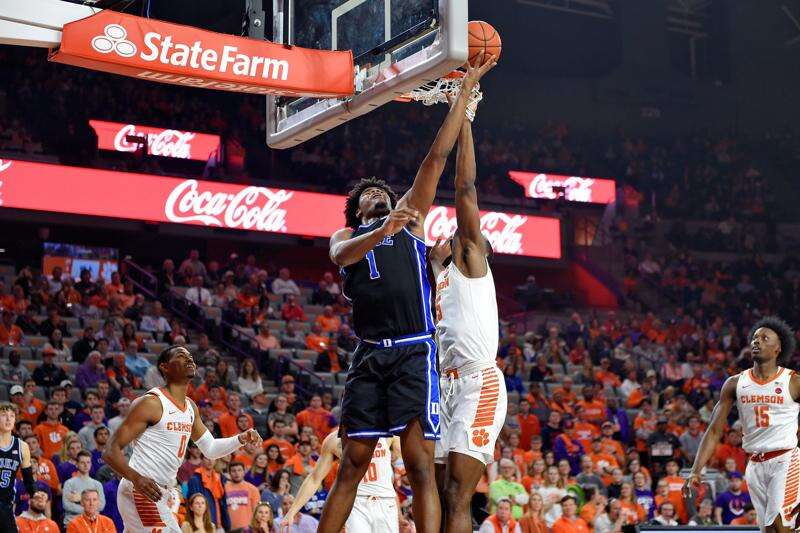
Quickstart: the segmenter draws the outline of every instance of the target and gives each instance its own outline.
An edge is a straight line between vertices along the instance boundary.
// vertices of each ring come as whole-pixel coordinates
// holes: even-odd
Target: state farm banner
[[[213,32],[193,27],[144,18],[104,9],[95,15],[64,25],[61,43],[49,56],[51,61],[154,81],[209,89],[258,94],[328,97],[353,95],[354,90],[353,59],[351,51],[327,51],[280,45],[271,42]]]
[[[98,138],[98,149],[123,152],[135,152],[138,147],[138,143],[127,139],[131,137],[145,137],[148,147],[148,154],[158,156],[202,161],[206,161],[220,149],[220,137],[216,135],[162,128],[96,120],[89,120],[89,124],[96,131]]]
[[[344,225],[345,196],[122,172],[10,160],[0,160],[0,207],[146,221],[182,224],[327,238]],[[559,218],[499,212],[481,211],[481,227],[497,253],[552,259],[561,259],[561,231]],[[439,238],[450,238],[457,226],[454,207],[434,206],[425,221],[426,242],[431,245]]]
[[[567,201],[606,204],[614,202],[616,193],[616,185],[614,180],[529,172],[517,171],[509,171],[509,177],[523,187],[527,197],[543,199],[556,199],[562,195]]]

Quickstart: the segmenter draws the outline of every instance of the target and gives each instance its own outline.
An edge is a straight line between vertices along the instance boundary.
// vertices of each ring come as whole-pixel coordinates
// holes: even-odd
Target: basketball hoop
[[[403,102],[418,101],[427,106],[441,103],[449,104],[448,97],[457,98],[461,90],[463,80],[465,73],[459,70],[455,70],[441,78],[427,82],[421,86],[407,93],[403,94],[395,100]],[[478,103],[482,100],[483,96],[480,90],[480,84],[476,83],[471,92],[465,113],[470,122],[474,121]]]

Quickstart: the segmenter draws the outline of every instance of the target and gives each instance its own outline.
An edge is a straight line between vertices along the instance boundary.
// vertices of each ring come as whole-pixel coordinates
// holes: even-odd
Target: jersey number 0
[[[754,405],[755,422],[756,428],[764,428],[769,427],[769,405]]]

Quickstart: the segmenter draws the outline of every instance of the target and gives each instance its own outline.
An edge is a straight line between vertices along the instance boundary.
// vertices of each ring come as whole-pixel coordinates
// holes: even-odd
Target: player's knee
[[[345,456],[341,458],[338,478],[344,482],[353,482],[358,483],[364,475],[369,466],[372,456],[361,457],[360,455],[351,455],[353,454]]]
[[[411,460],[404,459],[404,465],[410,481],[417,484],[435,483],[435,475],[432,461],[428,460],[428,458],[416,457]]]
[[[444,490],[444,501],[446,509],[448,513],[458,513],[469,509],[471,501],[471,493],[466,490],[464,486],[456,481],[451,479],[447,483]]]

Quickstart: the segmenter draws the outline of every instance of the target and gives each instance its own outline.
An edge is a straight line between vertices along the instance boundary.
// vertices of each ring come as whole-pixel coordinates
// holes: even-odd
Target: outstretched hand
[[[442,265],[446,259],[451,255],[451,249],[449,240],[445,240],[438,238],[436,242],[433,246],[428,253],[429,259]]]
[[[248,444],[252,444],[256,446],[260,446],[262,442],[262,439],[258,432],[254,429],[249,429],[245,432],[239,434],[239,440],[243,446]]]
[[[462,90],[470,92],[484,75],[494,68],[497,64],[497,59],[495,55],[486,56],[485,52],[480,54],[480,55],[474,66],[468,62],[465,64],[466,74],[462,83]]]

